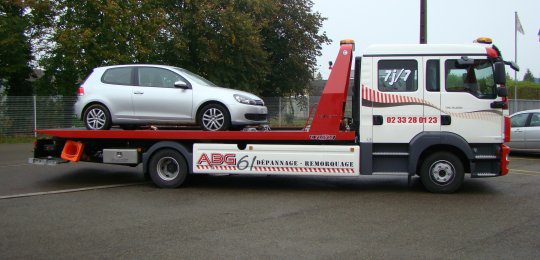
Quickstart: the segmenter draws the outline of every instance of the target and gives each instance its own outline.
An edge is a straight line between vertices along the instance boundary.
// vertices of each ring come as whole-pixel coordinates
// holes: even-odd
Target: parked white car
[[[535,151],[540,151],[540,108],[535,110],[529,110],[518,112],[512,115],[511,116],[511,140],[508,145],[512,150]]]
[[[139,125],[154,124],[198,124],[203,130],[214,131],[238,128],[248,125],[257,125],[266,123],[268,110],[261,98],[247,92],[219,87],[204,78],[184,69],[176,67],[159,65],[142,65],[136,64],[101,67],[95,68],[78,90],[78,99],[74,106],[75,112],[78,118],[82,119],[87,129],[94,130],[109,130],[114,124],[126,129],[132,129]]]

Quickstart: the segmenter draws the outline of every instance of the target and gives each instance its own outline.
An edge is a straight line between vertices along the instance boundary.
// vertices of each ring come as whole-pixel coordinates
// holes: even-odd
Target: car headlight
[[[263,100],[256,100],[245,96],[243,95],[235,94],[233,95],[235,99],[235,100],[239,102],[240,103],[250,105],[259,105],[261,106],[265,104],[261,101]]]

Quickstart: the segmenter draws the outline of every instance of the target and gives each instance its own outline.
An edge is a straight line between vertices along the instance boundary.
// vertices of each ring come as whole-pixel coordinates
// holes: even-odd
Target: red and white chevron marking
[[[262,167],[256,166],[252,168],[254,171],[265,172],[283,172],[304,173],[354,173],[354,170],[350,168],[316,168],[294,167]]]
[[[362,86],[362,94],[363,99],[373,102],[377,103],[390,104],[398,104],[403,103],[423,105],[427,105],[439,110],[443,113],[448,115],[466,119],[485,120],[491,121],[499,119],[500,115],[490,112],[476,111],[478,112],[459,113],[449,112],[442,109],[429,102],[419,98],[394,94],[389,94],[374,90],[363,85]]]
[[[196,165],[197,169],[202,170],[222,170],[233,171],[237,170],[237,167],[235,166],[226,166],[216,165],[212,166],[206,165]]]
[[[348,173],[353,174],[355,169],[349,168],[316,168],[294,167],[281,167],[255,166],[249,169],[254,172],[280,172],[303,173]],[[198,170],[216,170],[231,171],[235,171],[239,169],[235,166],[224,166],[216,165],[212,166],[206,165],[196,165]]]
[[[424,100],[414,97],[398,95],[385,93],[368,88],[362,85],[362,93],[363,99],[374,102],[379,103],[391,104],[406,103],[412,103],[425,104]]]

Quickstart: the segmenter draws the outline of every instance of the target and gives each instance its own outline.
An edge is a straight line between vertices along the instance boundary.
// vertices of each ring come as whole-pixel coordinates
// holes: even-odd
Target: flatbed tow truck
[[[344,40],[314,114],[305,128],[297,130],[230,131],[174,130],[95,130],[57,129],[36,130],[39,134],[53,137],[36,140],[33,158],[28,159],[30,164],[53,165],[59,162],[76,162],[80,161],[135,166],[142,163],[144,175],[161,188],[180,187],[191,174],[284,175],[333,176],[388,175],[409,176],[419,175],[424,186],[431,192],[450,193],[459,189],[467,172],[474,178],[502,176],[508,173],[508,148],[504,144],[510,135],[505,83],[505,63],[496,48],[490,44],[446,45],[382,45],[369,48],[363,56],[355,59],[352,111],[352,118],[345,118],[345,108],[353,59],[354,44],[353,40]],[[474,93],[465,85],[474,85],[480,92]]]

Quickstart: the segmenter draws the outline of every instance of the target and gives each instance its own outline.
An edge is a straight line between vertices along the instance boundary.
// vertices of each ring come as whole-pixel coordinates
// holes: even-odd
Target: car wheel
[[[105,106],[99,104],[95,104],[90,106],[85,110],[84,117],[84,123],[86,128],[90,130],[107,130],[111,128],[112,124],[111,118],[110,114],[108,110]]]
[[[452,153],[444,152],[437,152],[427,157],[422,164],[421,169],[421,180],[426,189],[435,193],[451,193],[459,189],[463,182],[464,178],[464,168],[460,159]]]
[[[206,131],[220,131],[229,129],[231,124],[230,121],[230,117],[229,113],[225,107],[219,104],[209,104],[202,108],[199,114],[199,118],[198,122],[199,122],[201,128]]]
[[[163,188],[174,188],[178,187],[182,185],[186,179],[188,174],[188,169],[186,161],[184,157],[180,153],[175,150],[171,149],[164,149],[155,153],[151,158],[149,162],[149,174],[151,179],[158,187]]]

